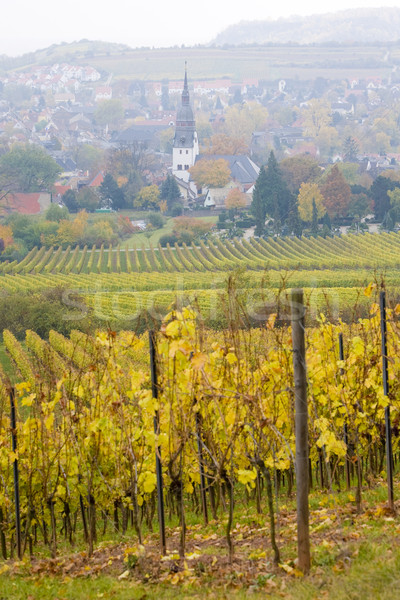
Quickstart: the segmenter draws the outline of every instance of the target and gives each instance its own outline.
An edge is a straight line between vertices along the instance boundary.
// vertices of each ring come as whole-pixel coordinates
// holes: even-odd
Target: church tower
[[[173,175],[187,182],[189,179],[188,169],[193,166],[199,153],[199,147],[193,112],[190,103],[189,93],[187,79],[187,69],[185,63],[185,69],[184,88],[182,93],[181,104],[177,112],[176,121],[175,134],[173,142],[173,162],[172,169]]]

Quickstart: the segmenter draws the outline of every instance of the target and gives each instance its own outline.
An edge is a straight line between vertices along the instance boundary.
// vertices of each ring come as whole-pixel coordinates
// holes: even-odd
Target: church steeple
[[[173,173],[180,178],[188,180],[189,175],[188,170],[193,165],[199,153],[199,148],[193,112],[190,101],[187,72],[187,63],[185,62],[184,88],[182,93],[181,104],[177,111],[176,120],[175,134],[173,142]]]
[[[189,105],[190,101],[188,85],[187,76],[187,63],[185,60],[185,69],[184,84],[184,88],[182,94],[182,106]]]

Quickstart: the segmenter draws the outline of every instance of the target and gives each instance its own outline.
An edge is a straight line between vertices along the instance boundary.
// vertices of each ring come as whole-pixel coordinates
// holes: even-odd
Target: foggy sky
[[[84,38],[103,41],[124,43],[132,47],[148,46],[153,47],[169,47],[175,45],[191,45],[207,43],[226,27],[242,20],[260,20],[298,15],[307,15],[360,7],[376,7],[381,4],[375,0],[337,0],[331,5],[313,0],[304,0],[300,3],[293,0],[283,0],[273,3],[262,0],[252,0],[247,3],[242,0],[221,1],[205,0],[198,2],[191,0],[147,0],[140,2],[121,0],[100,3],[96,0],[69,0],[65,3],[46,0],[11,0],[1,6],[0,53],[15,56],[63,42],[77,41]],[[400,6],[400,1],[384,0],[384,6]]]

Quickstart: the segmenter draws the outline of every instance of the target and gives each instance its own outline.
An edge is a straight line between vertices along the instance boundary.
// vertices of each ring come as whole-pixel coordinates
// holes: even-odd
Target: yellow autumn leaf
[[[174,338],[178,337],[180,333],[181,328],[181,324],[176,320],[174,320],[167,325],[165,329],[165,334],[167,337]]]
[[[53,428],[54,422],[54,414],[52,413],[45,419],[44,423],[47,430],[49,431]]]
[[[372,282],[370,282],[368,286],[364,289],[364,295],[367,297],[371,297],[373,289],[377,286]]]
[[[194,352],[191,359],[191,364],[194,369],[196,370],[200,370],[203,368],[207,361],[207,355],[201,352]]]
[[[231,365],[237,362],[237,358],[235,354],[231,352],[228,352],[226,356],[226,358],[227,362]]]

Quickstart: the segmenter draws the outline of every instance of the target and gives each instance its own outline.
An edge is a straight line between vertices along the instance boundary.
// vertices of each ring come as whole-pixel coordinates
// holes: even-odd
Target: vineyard
[[[178,526],[179,536],[167,541],[167,560],[158,564],[151,577],[177,581],[203,575],[188,567],[169,575],[163,569],[193,549],[187,540],[187,516],[206,527],[209,521],[224,523],[226,554],[231,564],[238,549],[243,557],[243,538],[233,526],[236,512],[243,510],[269,522],[258,541],[262,546],[257,559],[250,544],[245,560],[284,564],[291,559],[293,529],[280,524],[284,507],[297,484],[294,466],[295,449],[294,374],[291,329],[275,326],[276,315],[270,315],[264,327],[256,329],[241,328],[241,304],[232,302],[228,328],[218,333],[203,328],[197,314],[189,308],[168,313],[155,339],[157,381],[150,377],[148,336],[137,337],[133,332],[99,332],[93,337],[74,330],[68,339],[53,330],[47,342],[29,330],[22,345],[7,329],[2,336],[20,382],[16,388],[16,423],[10,425],[8,380],[3,371],[0,404],[0,537],[3,559],[15,554],[16,535],[13,470],[17,457],[20,471],[21,554],[48,551],[54,558],[65,545],[86,544],[90,556],[107,533],[133,536],[138,544],[129,548],[124,561],[140,574],[146,551],[143,541],[148,531],[163,531],[157,519],[157,490],[162,476],[166,518]],[[390,395],[385,394],[382,383],[380,307],[372,303],[370,317],[352,325],[335,325],[322,319],[318,327],[306,330],[306,360],[308,395],[309,483],[311,490],[327,490],[331,495],[342,489],[355,490],[347,497],[357,514],[362,512],[364,488],[380,480],[386,469],[384,428],[385,412],[390,403],[395,434],[399,423],[400,341],[399,306],[388,311],[387,332]],[[333,518],[339,531],[344,527],[334,509],[313,515],[311,539]],[[398,436],[393,437],[393,455],[398,462]],[[16,435],[15,452],[10,452],[10,430]]]
[[[398,481],[400,399],[400,236],[396,233],[326,239],[225,241],[190,247],[137,249],[103,248],[33,249],[22,262],[1,264],[0,287],[4,295],[27,292],[38,298],[44,289],[61,288],[65,305],[75,310],[76,326],[67,337],[52,329],[47,339],[28,329],[23,340],[4,328],[2,344],[10,362],[0,368],[0,553],[7,566],[0,565],[0,579],[11,559],[54,560],[49,564],[62,576],[96,574],[96,557],[103,556],[101,569],[143,582],[201,585],[218,574],[222,586],[231,585],[232,573],[241,573],[241,584],[270,589],[280,572],[299,578],[304,569],[295,557],[296,512],[292,502],[301,482],[308,480],[310,491],[310,532],[312,565],[330,561],[341,570],[346,565],[335,557],[355,534],[349,524],[371,512],[392,521],[393,507],[375,490],[384,489],[387,470],[385,419],[390,406],[395,479],[389,487],[396,498],[400,492]],[[305,362],[308,406],[308,460],[306,476],[297,479],[295,385],[290,289],[303,286],[307,317]],[[381,312],[373,297],[379,289],[388,289],[387,350],[383,351]],[[142,335],[132,331],[131,321],[145,310],[157,331],[150,345],[148,332]],[[79,331],[79,317],[92,310],[101,329]],[[389,356],[388,392],[382,384],[385,378],[381,354]],[[72,564],[63,557],[80,550]],[[17,464],[18,500],[15,494]],[[104,550],[112,540],[114,550]]]
[[[386,285],[395,293],[400,287],[400,235],[396,233],[351,235],[332,238],[293,239],[285,238],[265,240],[218,241],[192,246],[141,249],[101,248],[35,248],[20,262],[2,263],[0,269],[0,290],[10,293],[39,292],[44,289],[58,287],[67,290],[65,302],[71,305],[69,298],[74,292],[82,296],[86,304],[98,318],[106,322],[131,321],[142,311],[152,311],[158,318],[177,297],[182,304],[196,304],[210,323],[221,321],[223,310],[221,303],[230,273],[242,272],[240,285],[246,293],[246,303],[250,315],[257,320],[260,302],[274,304],[279,290],[302,286],[307,292],[309,307],[315,318],[321,310],[339,318],[352,307],[360,305],[365,308],[366,302],[360,290],[372,280],[384,277]]]
[[[395,233],[357,235],[351,234],[342,237],[301,239],[294,238],[235,240],[219,240],[194,246],[154,247],[137,249],[102,247],[66,248],[33,248],[21,262],[14,261],[2,263],[0,273],[6,275],[92,275],[113,273],[130,274],[161,273],[192,273],[197,274],[211,272],[225,272],[233,269],[242,268],[253,271],[261,271],[267,269],[306,270],[345,269],[376,269],[400,267],[400,235]]]

